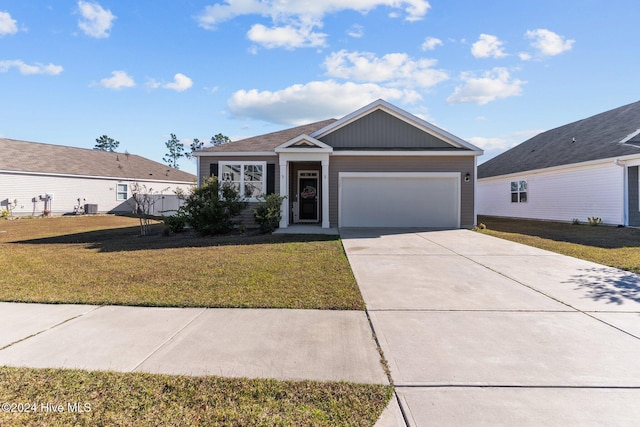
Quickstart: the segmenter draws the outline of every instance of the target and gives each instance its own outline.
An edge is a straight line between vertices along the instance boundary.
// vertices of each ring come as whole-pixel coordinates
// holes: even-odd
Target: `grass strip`
[[[39,369],[0,367],[0,425],[25,426],[116,425],[128,426],[143,425],[277,426],[373,426],[392,396],[392,386],[359,384],[340,382],[282,381],[267,379],[236,379],[232,378],[172,376],[153,374],[51,369]]]

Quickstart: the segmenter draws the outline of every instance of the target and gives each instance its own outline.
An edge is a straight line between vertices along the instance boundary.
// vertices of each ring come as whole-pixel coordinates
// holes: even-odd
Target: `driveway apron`
[[[342,229],[341,234],[344,247],[366,303],[371,323],[388,363],[402,420],[408,425],[424,426],[429,425],[635,425],[640,418],[640,326],[640,276],[634,274],[465,230],[367,229]]]

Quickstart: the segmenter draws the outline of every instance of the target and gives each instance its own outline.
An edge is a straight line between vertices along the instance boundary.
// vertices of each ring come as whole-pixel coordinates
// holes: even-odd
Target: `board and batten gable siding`
[[[40,195],[53,194],[51,205],[52,214],[58,215],[73,212],[79,197],[82,204],[96,204],[99,213],[130,213],[134,210],[131,198],[131,185],[135,182],[146,185],[147,189],[153,189],[154,193],[162,191],[167,195],[173,197],[177,188],[181,188],[186,193],[192,185],[180,184],[174,182],[129,180],[111,178],[70,176],[61,176],[41,174],[2,172],[0,178],[2,185],[0,196],[1,208],[6,208],[6,200],[17,200],[17,204],[12,213],[16,216],[35,215],[42,215],[46,203],[38,199]],[[129,201],[117,200],[117,184],[128,184],[127,190]],[[161,210],[162,200],[156,208]]]
[[[339,172],[456,172],[461,174],[460,205],[460,224],[462,228],[471,228],[475,225],[474,204],[474,188],[475,158],[471,156],[351,156],[335,156],[330,157],[329,191],[330,189],[329,201],[330,225],[334,227],[338,226],[338,215],[339,209],[338,202],[339,192]],[[468,172],[471,177],[470,182],[464,182],[464,177]]]
[[[483,215],[518,218],[565,221],[569,222],[575,219],[585,223],[588,217],[600,217],[604,223],[615,225],[624,224],[624,169],[616,165],[613,161],[587,166],[569,167],[552,171],[542,171],[479,179],[477,184],[478,214]],[[510,182],[522,180],[527,181],[527,203],[512,203]]]
[[[377,110],[359,119],[320,138],[321,141],[337,150],[344,149],[387,149],[391,147],[398,149],[407,148],[412,149],[453,148],[450,144],[384,111]]]

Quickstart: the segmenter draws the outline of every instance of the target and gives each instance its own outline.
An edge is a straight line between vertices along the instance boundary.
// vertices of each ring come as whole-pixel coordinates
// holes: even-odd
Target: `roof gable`
[[[412,150],[437,150],[458,149],[482,152],[479,148],[383,100],[378,100],[319,130],[311,135],[337,149]]]
[[[478,178],[484,178],[585,162],[622,156],[640,154],[640,149],[633,143],[635,136],[626,141],[624,140],[640,128],[640,101],[635,103],[627,105],[541,133],[486,162],[478,166]]]
[[[126,153],[107,152],[97,150],[5,139],[0,139],[0,170],[18,172],[27,172],[102,177],[110,177],[120,179],[132,179],[152,181],[178,181],[191,183],[195,181],[195,176],[186,172],[178,170],[140,156]]]
[[[284,152],[303,152],[307,153],[312,152],[331,152],[333,151],[332,147],[314,138],[307,135],[301,135],[276,147],[275,152],[279,153]]]

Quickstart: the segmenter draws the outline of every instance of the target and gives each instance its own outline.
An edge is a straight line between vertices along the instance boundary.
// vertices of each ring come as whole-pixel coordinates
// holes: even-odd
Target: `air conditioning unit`
[[[84,207],[84,213],[87,214],[97,214],[98,212],[98,205],[96,204],[85,204]]]

